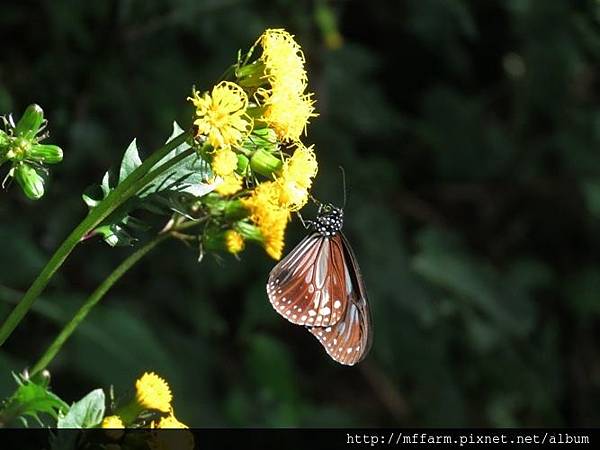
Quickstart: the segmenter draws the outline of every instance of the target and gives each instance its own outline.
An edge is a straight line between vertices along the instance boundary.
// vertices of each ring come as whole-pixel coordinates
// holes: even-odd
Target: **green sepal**
[[[250,161],[250,165],[253,171],[259,174],[269,177],[277,173],[281,170],[283,164],[282,161],[270,153],[261,148],[260,147],[253,155]]]
[[[264,238],[259,228],[255,225],[246,221],[240,221],[235,224],[234,229],[246,240],[253,241],[261,243],[264,242]]]
[[[205,251],[226,251],[227,249],[226,239],[225,235],[225,231],[217,227],[208,227],[204,232],[202,236],[202,241],[203,247]]]
[[[17,182],[21,187],[26,196],[30,199],[37,200],[43,196],[45,191],[44,185],[46,172],[43,168],[38,168],[26,163],[19,163],[14,168],[14,176]]]
[[[26,159],[37,161],[49,164],[56,164],[62,161],[63,157],[63,152],[61,148],[55,145],[35,144],[37,145],[32,145],[26,153]]]
[[[275,131],[268,127],[265,126],[260,128],[255,128],[244,142],[243,148],[253,153],[259,149],[264,149],[265,151],[273,153],[277,150],[277,137]]]
[[[237,155],[238,159],[238,163],[237,166],[236,171],[238,174],[243,175],[246,173],[249,163],[249,158],[244,155],[240,154]]]
[[[263,62],[258,60],[250,64],[245,65],[236,69],[235,74],[239,85],[246,88],[256,88],[261,86],[267,84],[268,80],[265,73],[266,66]]]
[[[44,121],[44,115],[43,110],[38,104],[33,104],[28,106],[23,115],[16,125],[15,130],[15,135],[29,139],[31,139],[35,137],[39,131]]]

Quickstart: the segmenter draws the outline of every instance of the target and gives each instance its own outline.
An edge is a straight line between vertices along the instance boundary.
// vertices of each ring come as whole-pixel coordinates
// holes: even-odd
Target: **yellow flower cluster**
[[[270,89],[260,88],[257,94],[265,108],[263,120],[273,128],[282,140],[297,141],[305,130],[309,119],[316,116],[314,112],[314,101],[310,93],[305,93],[307,86],[307,75],[304,67],[305,59],[300,47],[289,33],[282,29],[268,29],[259,40],[263,50],[261,58],[266,67],[266,76],[270,85]]]
[[[263,49],[257,61],[240,63],[235,72],[236,83],[223,80],[209,92],[201,94],[194,89],[189,99],[195,107],[195,126],[196,140],[206,152],[214,175],[218,177],[215,192],[225,198],[235,194],[239,202],[245,207],[254,231],[249,235],[237,232],[239,228],[230,220],[216,221],[203,237],[203,242],[209,250],[224,250],[236,255],[245,248],[244,238],[260,241],[269,255],[280,260],[283,251],[285,230],[292,213],[301,209],[308,201],[310,189],[318,168],[313,148],[304,146],[300,140],[310,117],[315,117],[312,94],[306,92],[308,84],[304,54],[292,35],[282,29],[269,29],[262,34],[256,44]],[[249,219],[235,217],[247,224]],[[287,150],[294,150],[290,157]],[[247,191],[240,192],[245,185]],[[261,181],[258,176],[267,177]]]

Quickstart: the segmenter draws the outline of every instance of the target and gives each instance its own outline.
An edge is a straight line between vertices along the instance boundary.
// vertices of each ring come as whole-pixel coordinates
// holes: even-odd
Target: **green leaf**
[[[119,172],[119,177],[118,184],[122,183],[134,170],[142,164],[137,147],[136,140],[135,138],[130,144],[126,150],[123,157]],[[104,185],[104,179],[103,182]]]
[[[91,428],[96,426],[103,420],[105,409],[105,396],[102,389],[95,389],[80,400],[72,405],[66,414],[58,417],[57,428]]]
[[[145,186],[101,223],[90,235],[100,235],[110,246],[130,245],[137,240],[135,236],[141,231],[148,230],[151,226],[132,216],[135,211],[145,210],[157,215],[170,216],[174,211],[185,215],[196,199],[212,191],[216,185],[208,182],[212,177],[209,164],[197,154],[192,154],[180,161]],[[106,172],[99,187],[93,186],[85,191],[82,197],[89,209],[93,209],[103,200],[138,167],[142,164],[135,138],[125,151],[118,173],[118,177],[111,172]],[[171,160],[190,148],[189,144],[183,142],[157,163],[157,167]],[[167,142],[172,140],[184,131],[174,122],[172,133]]]
[[[45,386],[19,376],[14,375],[18,387],[14,394],[4,402],[4,406],[0,412],[0,424],[11,424],[18,418],[27,425],[27,417],[33,417],[40,422],[39,414],[42,413],[48,414],[54,418],[58,418],[59,414],[68,411],[68,405]]]

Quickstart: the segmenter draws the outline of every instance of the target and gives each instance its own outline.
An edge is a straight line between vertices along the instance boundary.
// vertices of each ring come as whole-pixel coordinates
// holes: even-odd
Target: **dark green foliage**
[[[598,425],[600,335],[600,108],[599,104],[600,4],[595,0],[465,1],[419,0],[359,2],[221,1],[176,0],[81,2],[58,0],[35,7],[15,2],[0,13],[0,33],[4,39],[0,77],[0,112],[21,111],[33,101],[41,104],[52,127],[52,141],[64,150],[64,163],[54,167],[44,198],[33,204],[12,191],[0,193],[0,318],[4,316],[70,229],[87,213],[79,195],[109,167],[117,165],[133,136],[143,149],[160,146],[175,120],[188,128],[192,111],[185,100],[192,88],[208,89],[266,27],[286,27],[302,43],[309,65],[309,85],[316,93],[318,117],[312,120],[306,141],[316,145],[320,168],[314,194],[323,201],[342,202],[340,164],[345,168],[349,190],[345,229],[356,250],[370,293],[376,334],[371,357],[353,369],[332,363],[314,338],[280,318],[269,305],[263,285],[273,264],[260,249],[251,247],[237,260],[228,257],[220,264],[209,257],[197,265],[196,254],[173,240],[156,249],[109,293],[52,364],[53,390],[70,403],[98,386],[126,395],[139,373],[152,369],[171,382],[178,419],[195,426],[343,426],[360,425],[473,426]],[[0,352],[0,395],[6,396],[14,389],[8,374],[34,362],[83,298],[131,251],[88,240],[71,256],[32,313]],[[335,21],[318,9],[330,4],[345,42],[336,50],[327,48]],[[305,233],[296,220],[288,235],[288,250]]]

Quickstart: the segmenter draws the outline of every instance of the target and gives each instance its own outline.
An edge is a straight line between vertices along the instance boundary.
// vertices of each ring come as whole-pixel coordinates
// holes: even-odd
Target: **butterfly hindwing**
[[[349,365],[354,365],[365,357],[369,350],[372,342],[372,327],[365,286],[354,254],[346,238],[340,233],[344,254],[345,282],[349,285],[346,310],[342,320],[332,326],[322,327],[307,327],[310,332],[318,339],[332,359],[342,364]]]
[[[346,307],[349,285],[344,271],[345,261],[344,244],[340,235],[325,238],[318,233],[313,233],[307,237],[280,262],[272,269],[267,285],[267,292],[271,303],[276,311],[292,323],[311,326],[328,326],[337,323],[342,317]]]

